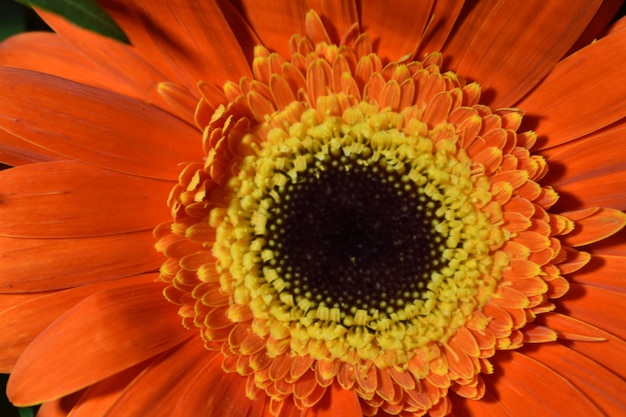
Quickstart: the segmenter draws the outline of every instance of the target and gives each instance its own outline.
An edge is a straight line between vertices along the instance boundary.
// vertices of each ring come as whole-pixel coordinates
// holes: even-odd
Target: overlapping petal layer
[[[387,3],[297,1],[176,1],[165,3],[105,1],[101,2],[130,36],[133,46],[123,46],[70,25],[54,15],[40,14],[60,34],[23,34],[0,45],[0,160],[16,167],[2,172],[0,183],[0,316],[12,323],[0,332],[0,365],[4,372],[13,371],[8,393],[16,404],[26,405],[45,401],[41,416],[129,416],[147,413],[151,415],[358,416],[378,412],[378,415],[618,415],[626,410],[623,353],[626,335],[620,308],[625,301],[623,232],[626,193],[621,182],[626,162],[620,152],[626,114],[623,24],[589,46],[601,35],[620,2],[405,1]],[[423,130],[441,141],[450,131],[472,162],[474,176],[487,175],[492,204],[484,209],[506,237],[497,250],[507,259],[490,298],[445,342],[417,350],[406,369],[364,363],[362,369],[328,357],[282,354],[268,357],[266,352],[297,352],[286,350],[282,333],[268,336],[251,310],[237,300],[215,266],[212,248],[219,236],[206,217],[210,205],[229,200],[221,191],[236,172],[240,158],[254,153],[268,131],[256,127],[273,123],[279,129],[299,121],[306,106],[317,110],[320,116],[334,115],[363,100],[400,112],[414,104],[422,109],[409,115],[424,123]],[[161,266],[161,274],[172,285],[161,295],[162,283],[154,282],[162,255],[153,249],[148,234],[156,225],[157,248],[170,259]],[[481,103],[504,108],[491,110],[477,103],[481,94],[476,85],[433,69],[435,64],[483,86]],[[454,129],[433,132],[435,126],[448,122]],[[424,62],[422,70],[407,65],[412,59]],[[350,52],[332,45],[351,45]],[[171,221],[165,201],[174,209]]]

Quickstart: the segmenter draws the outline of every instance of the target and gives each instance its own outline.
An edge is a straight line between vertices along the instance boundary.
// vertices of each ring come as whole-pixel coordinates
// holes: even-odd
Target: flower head
[[[553,2],[537,15],[531,5],[451,2],[396,3],[389,11],[377,3],[259,5],[254,2],[201,4],[180,1],[165,15],[160,5],[104,3],[134,43],[130,48],[90,34],[87,43],[78,40],[84,33],[56,17],[42,13],[60,35],[22,35],[6,42],[0,50],[0,88],[11,104],[1,106],[2,154],[13,168],[3,172],[4,205],[0,233],[8,250],[0,313],[14,322],[0,343],[18,339],[0,358],[11,377],[7,393],[18,404],[44,403],[44,409],[74,415],[311,415],[525,415],[531,410],[518,404],[550,387],[559,393],[540,406],[558,416],[569,413],[570,401],[587,416],[626,411],[621,395],[626,371],[615,356],[626,343],[617,312],[625,291],[613,275],[623,273],[624,248],[618,233],[626,223],[624,194],[619,181],[626,162],[615,150],[624,133],[626,106],[619,57],[626,48],[626,33],[619,24],[598,41],[618,3],[579,4]],[[16,51],[37,41],[48,46],[25,55]],[[24,260],[43,250],[50,253],[28,266]],[[605,381],[602,390],[583,375]]]

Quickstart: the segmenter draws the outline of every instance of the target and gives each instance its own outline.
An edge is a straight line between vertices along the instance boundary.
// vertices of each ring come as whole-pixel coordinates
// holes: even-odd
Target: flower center
[[[341,116],[323,115],[312,109],[303,112],[299,122],[270,130],[259,148],[242,160],[238,176],[231,179],[222,195],[230,195],[228,208],[215,207],[210,216],[220,238],[212,248],[220,269],[222,287],[232,289],[235,311],[243,304],[251,307],[257,333],[287,340],[293,351],[319,358],[340,358],[347,361],[384,358],[384,353],[393,350],[396,364],[408,360],[415,348],[433,341],[446,341],[491,294],[504,262],[494,260],[490,249],[502,245],[502,237],[479,207],[490,199],[487,182],[472,174],[470,159],[455,144],[455,135],[435,141],[422,135],[402,115],[364,102],[346,109]]]
[[[397,170],[385,166],[386,160],[374,165],[363,164],[354,153],[351,158],[340,156],[317,161],[279,191],[279,202],[272,202],[266,227],[270,230],[266,246],[273,256],[263,267],[284,276],[286,291],[293,295],[297,304],[307,298],[321,305],[355,314],[358,309],[393,313],[397,308],[426,296],[424,292],[432,274],[440,263],[442,238],[434,229],[435,210],[440,205],[424,196],[424,191],[397,171],[407,171],[405,163]]]

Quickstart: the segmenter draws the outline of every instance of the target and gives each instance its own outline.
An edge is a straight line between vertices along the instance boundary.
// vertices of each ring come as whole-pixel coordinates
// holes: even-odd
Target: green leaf
[[[129,44],[129,40],[122,30],[106,12],[93,0],[14,0],[17,2],[32,7],[37,7],[59,15],[76,25],[127,44]]]
[[[33,408],[20,408],[18,409],[19,415],[21,417],[34,417],[35,415],[35,409]]]
[[[25,30],[25,17],[22,6],[19,5],[13,2],[0,2],[0,40],[7,38],[12,35],[19,33]]]

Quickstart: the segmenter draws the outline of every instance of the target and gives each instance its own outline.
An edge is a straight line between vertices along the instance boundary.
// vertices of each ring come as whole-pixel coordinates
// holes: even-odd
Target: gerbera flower
[[[41,403],[40,416],[355,416],[624,415],[626,325],[622,313],[626,246],[620,230],[626,222],[623,180],[626,158],[620,147],[626,130],[626,76],[623,70],[626,35],[622,22],[605,31],[621,1],[331,2],[274,1],[179,2],[102,1],[103,5],[130,37],[129,47],[81,30],[53,15],[40,13],[58,34],[30,33],[11,38],[0,47],[0,156],[11,167],[0,174],[1,315],[0,362],[2,372],[11,372],[7,396],[20,407]]]

